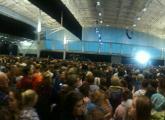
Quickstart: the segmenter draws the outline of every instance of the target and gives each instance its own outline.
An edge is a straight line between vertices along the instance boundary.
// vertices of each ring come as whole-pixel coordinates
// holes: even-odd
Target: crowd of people
[[[72,61],[52,59],[48,58],[32,58],[8,56],[0,56],[0,119],[3,120],[71,120],[165,120],[165,68],[158,66],[156,67],[152,66],[144,68],[133,65],[114,64],[101,62]]]

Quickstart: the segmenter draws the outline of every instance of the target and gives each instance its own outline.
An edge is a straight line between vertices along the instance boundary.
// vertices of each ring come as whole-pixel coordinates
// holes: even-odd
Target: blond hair
[[[38,99],[38,97],[37,93],[33,90],[29,89],[30,90],[27,90],[23,92],[22,91],[21,97],[22,95],[22,102],[23,106],[29,107],[33,107],[36,103]]]

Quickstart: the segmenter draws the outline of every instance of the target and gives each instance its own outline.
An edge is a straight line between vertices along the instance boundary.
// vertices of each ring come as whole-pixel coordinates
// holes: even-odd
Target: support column
[[[37,30],[37,46],[36,44],[37,48],[37,58],[41,57],[40,56],[40,52],[41,48],[40,49],[41,45],[40,46],[41,42],[40,40],[41,28],[41,10],[39,9],[38,21]]]
[[[63,43],[64,47],[63,54],[63,60],[67,59],[66,58],[66,54],[67,42],[65,30],[64,31],[64,38]],[[61,25],[63,28],[63,12],[61,12]]]
[[[67,42],[65,31],[64,29],[64,47],[63,56],[63,60],[67,59],[66,58],[66,54]]]
[[[81,44],[81,52],[84,53],[84,43],[82,39]]]

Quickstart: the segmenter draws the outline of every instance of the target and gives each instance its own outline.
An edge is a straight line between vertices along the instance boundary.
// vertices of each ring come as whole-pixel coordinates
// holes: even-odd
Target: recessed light
[[[96,30],[96,33],[99,33],[99,30]]]
[[[136,19],[140,21],[142,19],[139,17]]]
[[[144,7],[143,12],[147,11],[147,8],[145,8]]]
[[[133,27],[136,27],[136,24],[133,24]]]
[[[103,22],[101,19],[100,21],[101,25]]]
[[[103,13],[99,12],[99,16],[103,15],[101,14]]]
[[[99,1],[96,2],[98,7],[99,5],[100,7],[100,2]]]

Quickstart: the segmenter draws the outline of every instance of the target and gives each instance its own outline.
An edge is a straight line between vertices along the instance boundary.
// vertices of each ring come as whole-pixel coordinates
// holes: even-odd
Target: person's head
[[[60,77],[59,75],[60,79],[61,80],[65,81],[66,79],[66,71],[64,70],[60,70]]]
[[[142,83],[142,87],[143,89],[147,89],[148,85],[149,85],[149,81],[147,80],[143,80]]]
[[[71,74],[67,76],[67,79],[66,83],[71,87],[76,88],[81,86],[82,85],[82,81],[79,76],[78,74]]]
[[[17,65],[10,65],[9,69],[10,75],[15,76],[19,75],[19,67],[18,69]]]
[[[22,73],[24,76],[34,73],[33,72],[31,66],[25,66],[24,68],[23,66]]]
[[[137,96],[139,97],[135,97],[133,100],[132,107],[133,112],[132,110],[133,113],[132,114],[134,115],[134,119],[137,120],[150,120],[151,114],[151,110],[152,106],[150,100],[150,99],[145,96]]]
[[[34,67],[34,72],[39,72],[41,67],[41,65],[39,64],[35,64]]]
[[[14,91],[10,91],[9,94],[9,102],[8,100],[9,105],[9,109],[12,111],[18,111],[16,110],[20,109],[21,105],[21,94],[18,93]]]
[[[0,119],[3,120],[14,120],[12,118],[12,114],[8,109],[7,107],[1,107],[0,110]]]
[[[130,90],[127,88],[126,88],[122,90],[122,99],[123,101],[127,101],[127,100],[132,98],[132,94]]]
[[[79,89],[80,92],[86,97],[90,96],[89,95],[90,87],[88,83],[84,83]]]
[[[151,88],[152,87],[156,90],[158,86],[158,81],[156,80],[152,80],[150,84],[151,84]]]
[[[33,90],[29,89],[30,90],[26,90],[24,93],[23,91],[21,95],[22,97],[22,103],[24,107],[33,107],[36,103],[38,99],[38,97],[37,93]]]
[[[118,77],[112,77],[111,80],[111,85],[114,86],[120,86],[120,81]]]
[[[89,70],[86,74],[85,79],[89,84],[94,84],[94,76],[92,72],[90,71]]]
[[[152,87],[148,87],[146,90],[145,96],[148,96],[146,97],[151,98],[153,94],[155,94],[157,92],[155,88],[151,86]]]
[[[120,82],[120,86],[126,88],[128,88],[128,84],[127,83],[123,78]]]
[[[99,89],[100,90],[96,90],[91,96],[92,103],[93,102],[97,104],[99,104],[106,99],[106,96],[104,91]]]
[[[68,93],[64,102],[64,105],[65,113],[70,116],[77,117],[82,116],[84,114],[85,110],[84,102],[83,99],[83,95],[81,93],[74,91],[72,91]]]
[[[158,81],[158,86],[159,90],[164,91],[165,89],[165,79],[163,78],[159,78]]]
[[[9,80],[6,74],[2,72],[0,72],[0,91],[7,93],[8,93],[9,85]]]

